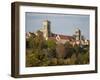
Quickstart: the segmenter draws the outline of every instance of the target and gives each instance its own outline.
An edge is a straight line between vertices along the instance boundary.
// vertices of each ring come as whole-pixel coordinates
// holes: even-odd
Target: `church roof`
[[[66,35],[56,34],[51,35],[55,38],[58,36],[61,38],[59,39],[70,40],[74,40],[74,38],[75,37]]]
[[[71,36],[64,35],[60,35],[58,36],[62,39],[67,39],[72,40],[75,39]]]

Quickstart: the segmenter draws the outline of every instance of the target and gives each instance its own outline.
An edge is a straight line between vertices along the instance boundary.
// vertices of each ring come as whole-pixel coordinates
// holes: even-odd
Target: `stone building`
[[[80,45],[79,44],[85,45],[89,45],[89,40],[86,39],[82,39],[83,35],[81,34],[81,30],[77,28],[75,31],[76,32],[72,35],[74,36],[64,35],[52,33],[51,28],[52,28],[51,23],[50,21],[46,20],[44,22],[43,20],[42,27],[39,31],[41,31],[43,34],[43,38],[44,36],[45,40],[49,40],[48,39],[56,41],[56,43],[60,43],[65,44],[63,43],[69,42],[74,46],[76,44]],[[29,32],[28,34],[28,38],[30,36]],[[35,34],[37,35],[36,32]],[[32,33],[31,32],[31,34],[32,34]]]
[[[42,29],[39,30],[44,33],[43,34],[43,35],[46,40],[51,36],[51,31],[50,27],[51,29],[50,23],[51,25],[50,21],[46,20],[44,21],[43,22]]]

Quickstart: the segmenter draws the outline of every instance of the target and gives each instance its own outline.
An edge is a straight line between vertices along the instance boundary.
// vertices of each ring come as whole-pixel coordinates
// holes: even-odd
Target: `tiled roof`
[[[58,35],[61,39],[70,40],[74,40],[73,36],[70,36],[58,34],[53,34],[52,33],[53,37],[57,37]]]

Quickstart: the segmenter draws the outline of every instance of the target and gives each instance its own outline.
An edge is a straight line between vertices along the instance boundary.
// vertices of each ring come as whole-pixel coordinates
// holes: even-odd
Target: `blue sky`
[[[51,23],[51,32],[58,34],[69,35],[73,35],[75,33],[75,29],[78,28],[80,29],[85,38],[89,39],[89,29],[90,23],[89,25],[90,19],[89,15],[82,15],[68,14],[57,14],[43,13],[26,12],[25,17],[25,22],[26,32],[35,32],[41,28],[42,28],[42,22],[45,20],[49,20]]]

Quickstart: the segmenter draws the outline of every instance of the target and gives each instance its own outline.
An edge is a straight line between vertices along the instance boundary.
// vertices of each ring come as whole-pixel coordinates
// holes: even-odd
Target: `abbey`
[[[83,35],[81,34],[81,30],[77,28],[75,31],[75,32],[72,36],[66,35],[56,34],[51,31],[52,25],[51,27],[51,22],[47,20],[44,20],[42,24],[42,27],[39,31],[44,35],[42,36],[46,39],[44,40],[48,40],[48,39],[56,41],[57,45],[59,43],[65,44],[63,43],[69,42],[74,46],[76,44],[80,45],[79,44],[85,45],[89,45],[89,40],[85,39]],[[32,33],[30,31],[29,33],[27,33],[26,37],[27,39],[30,35],[31,36]],[[38,34],[36,33],[35,33],[36,35]]]

